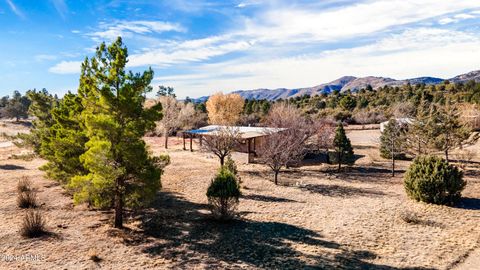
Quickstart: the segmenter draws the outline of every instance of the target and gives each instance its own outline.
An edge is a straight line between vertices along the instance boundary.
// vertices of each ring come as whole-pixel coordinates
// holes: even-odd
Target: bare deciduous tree
[[[168,136],[176,130],[183,128],[190,128],[190,123],[195,114],[195,111],[193,107],[193,104],[189,103],[186,104],[182,102],[177,101],[173,96],[164,96],[159,96],[159,101],[162,105],[163,118],[159,122],[157,126],[158,129],[162,130],[165,141],[165,148],[168,148]]]
[[[282,168],[286,167],[290,164],[298,163],[304,156],[306,148],[306,142],[314,133],[313,125],[306,120],[301,114],[299,110],[290,105],[280,103],[273,106],[268,115],[265,122],[269,127],[273,127],[278,129],[265,129],[266,136],[264,141],[259,148],[259,156],[261,161],[271,168],[274,173],[274,182],[278,185],[278,175]]]
[[[210,135],[203,136],[202,148],[207,151],[211,152],[218,157],[220,161],[220,165],[223,166],[225,159],[233,150],[239,143],[241,138],[238,128],[232,127],[221,127]]]
[[[318,150],[319,150],[323,149],[325,151],[326,155],[327,163],[330,163],[329,156],[329,149],[333,147],[333,141],[335,133],[335,127],[334,123],[328,121],[321,119],[323,120],[316,121],[314,128],[315,132],[314,137],[315,135],[315,140],[314,142]]]

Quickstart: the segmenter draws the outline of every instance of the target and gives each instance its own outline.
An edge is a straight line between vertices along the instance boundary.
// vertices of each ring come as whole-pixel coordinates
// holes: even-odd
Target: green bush
[[[442,158],[433,156],[419,156],[413,160],[413,162],[407,170],[404,181],[404,186],[408,196],[418,201],[437,204],[452,204],[461,197],[461,192],[465,187],[466,183],[463,179],[463,174],[456,166],[450,165],[447,161]]]
[[[212,181],[207,191],[207,195],[209,203],[211,207],[212,214],[218,219],[223,220],[227,220],[233,218],[235,209],[238,204],[240,195],[241,195],[239,185],[237,180],[234,174],[230,171],[224,168],[222,168]]]
[[[238,183],[240,184],[242,183],[241,178],[239,175],[238,169],[236,164],[234,160],[232,158],[230,154],[225,161],[224,165],[223,166],[224,169],[228,170],[233,173]]]

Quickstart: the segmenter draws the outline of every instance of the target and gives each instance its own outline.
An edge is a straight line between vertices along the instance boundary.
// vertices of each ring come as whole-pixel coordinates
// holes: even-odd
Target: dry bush
[[[412,211],[408,210],[405,210],[400,213],[400,219],[404,221],[406,223],[414,225],[419,225],[436,227],[440,227],[440,228],[444,227],[443,225],[431,220],[421,218],[418,214]]]
[[[404,211],[400,213],[400,218],[405,222],[409,224],[422,224],[423,222],[417,214],[411,211]]]
[[[95,248],[91,248],[91,250],[90,248],[87,255],[90,260],[97,263],[101,261],[102,261],[102,259],[98,254],[97,250]]]
[[[28,191],[26,191],[18,193],[17,198],[17,204],[20,208],[24,209],[25,208],[33,208],[37,207],[37,199],[36,192],[32,190]]]
[[[14,154],[10,155],[8,159],[12,159],[28,161],[34,160],[33,159],[37,156],[33,153],[26,153],[22,154],[18,154],[20,155]]]
[[[37,205],[37,199],[36,192],[33,190],[31,181],[26,177],[23,177],[17,184],[17,205],[21,208],[35,208]]]
[[[46,225],[45,219],[40,211],[29,210],[26,214],[23,220],[23,222],[21,226],[20,233],[23,237],[30,238],[35,238],[47,234]]]
[[[377,124],[382,122],[386,120],[387,119],[384,112],[380,110],[362,110],[354,113],[353,118],[354,122],[358,124],[362,124],[364,126],[368,124]]]
[[[33,190],[32,186],[32,182],[28,178],[24,176],[23,178],[18,181],[17,186],[17,192],[19,193]]]

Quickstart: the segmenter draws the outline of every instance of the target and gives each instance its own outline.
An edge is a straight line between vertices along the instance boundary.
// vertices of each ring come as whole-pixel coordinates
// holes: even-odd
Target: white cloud
[[[7,3],[12,11],[13,12],[19,17],[23,19],[25,19],[25,16],[23,12],[16,6],[12,0],[6,0]]]
[[[463,20],[471,19],[476,18],[479,13],[475,12],[469,13],[463,13],[457,14],[452,17],[449,17],[443,18],[438,21],[439,24],[443,25],[452,23],[456,23]]]
[[[247,20],[244,34],[255,37],[261,40],[271,40],[282,43],[286,40],[309,41],[329,41],[369,34],[384,30],[390,27],[417,22],[447,14],[480,7],[480,1],[460,0],[456,1],[442,0],[407,1],[401,0],[382,0],[380,1],[369,1],[335,9],[320,10],[310,9],[300,9],[293,7],[280,8],[266,11],[262,16],[256,16],[260,19]]]
[[[474,35],[462,32],[430,28],[409,29],[400,34],[390,36],[368,45],[347,49],[332,50],[314,54],[265,60],[258,60],[251,58],[236,60],[215,64],[206,64],[196,67],[193,71],[193,75],[185,75],[161,78],[162,83],[175,87],[179,96],[200,96],[212,93],[219,90],[230,91],[241,89],[272,88],[286,87],[293,88],[312,86],[333,80],[345,75],[366,76],[370,75],[391,77],[401,79],[422,76],[433,76],[448,78],[472,70],[478,69],[480,50],[480,38]],[[244,77],[237,77],[243,73]]]
[[[39,62],[43,61],[47,61],[56,60],[57,58],[57,56],[56,55],[44,54],[39,54],[34,57],[36,61],[40,61]]]
[[[213,57],[224,55],[232,52],[236,52],[246,50],[250,48],[253,44],[246,41],[231,41],[216,43],[213,38],[208,40],[193,40],[171,46],[149,50],[141,53],[129,55],[129,66],[134,67],[151,65],[159,67],[169,66],[175,64],[189,62],[197,62],[207,60]]]
[[[122,21],[111,24],[112,23],[104,23],[100,24],[100,30],[93,32],[85,34],[90,37],[95,41],[114,40],[119,36],[126,37],[130,37],[136,34],[141,34],[143,35],[155,33],[159,33],[171,31],[180,32],[184,32],[185,30],[181,25],[174,23],[158,21]]]
[[[50,67],[48,71],[52,73],[61,74],[76,74],[80,73],[80,70],[82,62],[80,61],[62,61],[51,68]]]
[[[66,18],[66,14],[68,13],[68,8],[64,0],[51,0],[52,3],[60,16],[64,19]]]

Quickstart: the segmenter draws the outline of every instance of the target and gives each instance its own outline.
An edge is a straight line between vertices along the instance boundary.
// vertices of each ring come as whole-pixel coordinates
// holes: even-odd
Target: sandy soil
[[[0,250],[0,268],[41,269],[188,269],[220,268],[269,269],[275,268],[288,269],[322,268],[327,269],[399,269],[403,268],[448,269],[457,265],[478,247],[480,238],[480,181],[478,177],[480,169],[475,162],[465,169],[468,184],[463,194],[465,198],[457,207],[436,206],[413,202],[406,198],[402,184],[402,175],[409,162],[399,162],[397,177],[391,179],[387,162],[378,156],[377,142],[378,131],[366,130],[348,131],[358,157],[356,165],[341,174],[335,174],[333,168],[320,164],[313,164],[283,172],[280,176],[281,185],[276,186],[269,180],[273,177],[266,167],[258,164],[238,165],[243,182],[242,197],[238,208],[239,216],[235,222],[224,224],[210,220],[205,192],[218,166],[218,161],[211,155],[197,151],[191,152],[181,150],[181,141],[172,137],[168,151],[172,161],[162,178],[163,188],[152,207],[141,212],[130,213],[126,230],[120,231],[110,228],[111,212],[90,211],[83,206],[73,206],[71,198],[54,182],[44,178],[43,173],[36,168],[45,162],[39,158],[29,161],[8,158],[19,150],[12,145],[0,148]],[[38,240],[23,239],[18,233],[24,211],[16,208],[15,184],[23,174],[31,178],[35,186],[52,235]],[[154,154],[164,153],[161,138],[146,138]],[[405,212],[417,214],[417,223],[405,223],[400,216]],[[88,259],[93,248],[102,260],[96,264]]]

